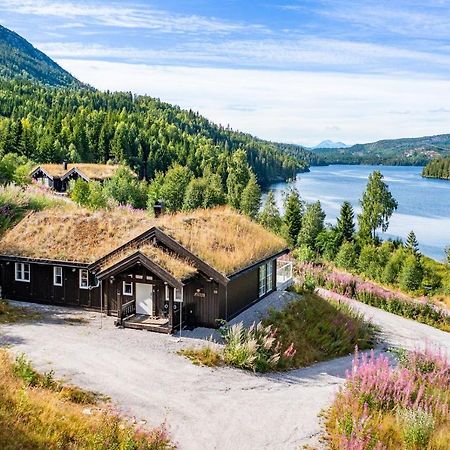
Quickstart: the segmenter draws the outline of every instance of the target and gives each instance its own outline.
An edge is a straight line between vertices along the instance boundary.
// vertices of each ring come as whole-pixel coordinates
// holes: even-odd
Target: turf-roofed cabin
[[[117,324],[127,327],[140,328],[171,333],[182,325],[191,328],[199,326],[216,327],[218,319],[228,320],[275,289],[277,285],[277,261],[288,252],[284,240],[227,207],[223,207],[151,218],[144,212],[120,208],[111,211],[89,212],[71,207],[59,207],[29,214],[2,236],[0,243],[1,286],[3,298],[67,306],[75,306],[105,311],[110,315],[117,315]]]
[[[58,192],[67,192],[70,182],[81,179],[87,182],[94,181],[98,181],[102,182],[107,179],[111,178],[119,168],[119,165],[79,163],[77,164],[69,164],[65,162],[61,164],[43,164],[34,168],[30,175],[33,180]]]

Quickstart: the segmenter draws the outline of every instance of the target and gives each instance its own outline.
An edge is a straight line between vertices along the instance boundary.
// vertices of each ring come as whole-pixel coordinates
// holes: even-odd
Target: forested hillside
[[[81,86],[81,83],[42,52],[33,47],[30,43],[17,34],[0,25],[0,76],[10,78],[24,79],[28,80],[37,81],[50,85],[61,86]]]
[[[450,157],[445,158],[441,158],[435,159],[429,162],[424,168],[422,174],[423,177],[434,178],[446,179],[450,180]]]
[[[0,80],[0,155],[12,152],[38,162],[60,162],[64,160],[76,162],[121,162],[130,165],[141,177],[149,180],[153,178],[156,172],[166,172],[171,165],[178,163],[189,168],[195,176],[200,176],[206,171],[219,174],[225,180],[228,163],[232,153],[239,148],[244,149],[249,163],[256,175],[260,184],[293,177],[297,171],[306,170],[309,164],[283,152],[280,145],[260,140],[249,135],[215,125],[197,113],[181,109],[148,96],[136,96],[130,93],[105,93],[88,89],[57,88],[15,80]]]
[[[437,157],[450,155],[450,134],[428,136],[417,138],[408,138],[385,140],[364,144],[357,144],[347,148],[317,148],[312,151],[324,159],[327,163],[334,164],[374,164],[397,165],[415,165],[419,166],[424,165],[432,159]]]

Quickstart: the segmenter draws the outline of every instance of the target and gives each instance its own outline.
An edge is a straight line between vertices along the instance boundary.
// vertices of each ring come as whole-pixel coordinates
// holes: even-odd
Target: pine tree
[[[282,224],[282,219],[276,204],[275,197],[273,191],[269,191],[267,196],[263,207],[261,212],[259,216],[259,222],[266,228],[275,232],[279,232]]]
[[[233,154],[229,163],[228,170],[227,184],[228,198],[228,203],[233,207],[240,210],[240,203],[242,198],[242,194],[250,178],[250,173],[246,154],[244,150],[240,149]]]
[[[298,237],[297,244],[300,246],[307,246],[312,249],[316,249],[316,240],[318,236],[324,229],[325,214],[321,207],[320,201],[307,205],[306,210],[302,218],[300,231]]]
[[[302,218],[304,210],[304,207],[299,194],[296,189],[291,189],[284,199],[284,209],[285,211],[283,219],[284,225],[286,229],[286,236],[290,244],[295,246],[297,242],[298,235],[300,231],[302,223]]]
[[[345,241],[341,246],[338,252],[334,261],[337,266],[343,269],[351,271],[355,269],[357,265],[358,258],[354,242]]]
[[[420,260],[413,255],[410,255],[405,259],[401,273],[399,279],[401,288],[406,290],[413,291],[417,290],[421,285],[423,278],[423,267]]]
[[[407,237],[405,247],[415,255],[420,257],[419,245],[415,235],[414,231],[410,231]]]
[[[376,240],[376,230],[381,227],[382,232],[387,232],[389,224],[389,220],[392,214],[397,208],[398,204],[390,192],[387,185],[383,180],[383,176],[380,171],[375,171],[369,176],[366,189],[360,202],[362,208],[362,212],[358,217],[359,222],[360,236],[366,240]]]
[[[242,194],[242,197],[240,203],[240,208],[243,213],[247,215],[253,219],[257,218],[261,204],[261,190],[258,184],[256,177],[253,172],[251,172],[249,180]]]
[[[341,236],[342,241],[346,241],[350,242],[353,241],[355,230],[354,217],[354,213],[352,205],[346,201],[341,205],[340,215],[337,220],[337,230]]]

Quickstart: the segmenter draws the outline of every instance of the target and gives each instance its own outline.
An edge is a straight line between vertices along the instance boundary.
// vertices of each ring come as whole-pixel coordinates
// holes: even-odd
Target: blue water
[[[367,183],[368,175],[375,170],[380,170],[383,174],[388,185],[398,204],[398,208],[391,218],[388,231],[383,237],[399,237],[404,239],[410,230],[414,230],[423,253],[438,260],[444,260],[444,248],[450,245],[450,181],[444,180],[425,179],[421,177],[422,167],[390,166],[359,166],[334,165],[323,167],[312,167],[309,173],[299,174],[296,181],[291,183],[275,183],[268,188],[274,191],[280,210],[282,206],[283,193],[290,186],[295,186],[303,199],[309,202],[320,200],[323,208],[327,215],[326,221],[334,224],[342,202],[346,200],[352,203],[356,214],[360,212],[359,201]]]

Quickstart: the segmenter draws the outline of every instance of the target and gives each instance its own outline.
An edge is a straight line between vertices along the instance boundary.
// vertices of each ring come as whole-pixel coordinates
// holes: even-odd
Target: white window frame
[[[63,286],[63,268],[60,266],[54,266],[53,269],[53,285],[56,286]],[[60,280],[58,283],[58,278],[60,278]]]
[[[174,288],[174,302],[181,303],[183,302],[183,288]]]
[[[165,301],[168,302],[170,301],[170,292],[169,287],[166,283],[165,288]]]
[[[15,263],[15,281],[26,282],[30,283],[30,264],[26,263]]]
[[[89,289],[89,273],[88,269],[79,269],[79,288],[82,289]]]
[[[123,281],[123,295],[129,296],[133,296],[133,282],[131,281]],[[130,291],[127,291],[127,287],[130,287]]]
[[[264,264],[259,267],[259,271],[258,276],[259,283],[258,288],[259,286],[258,294],[259,292],[259,297],[261,297],[265,295],[267,291],[266,279],[267,277],[267,269],[266,264]]]
[[[273,284],[273,261],[271,261],[266,264],[266,292],[269,292],[273,290],[274,289]]]

